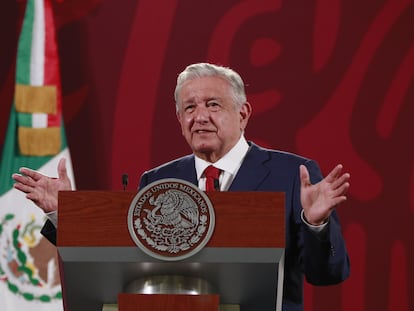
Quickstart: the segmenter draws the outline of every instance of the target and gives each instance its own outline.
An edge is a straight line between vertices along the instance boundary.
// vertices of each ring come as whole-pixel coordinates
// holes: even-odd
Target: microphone
[[[126,191],[126,188],[128,184],[128,174],[124,173],[123,175],[122,173],[122,180],[123,190]]]

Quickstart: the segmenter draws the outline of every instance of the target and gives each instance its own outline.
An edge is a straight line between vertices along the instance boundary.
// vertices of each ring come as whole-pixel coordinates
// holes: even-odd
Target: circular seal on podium
[[[128,228],[132,238],[140,250],[152,257],[166,261],[176,261],[188,258],[199,252],[209,241],[214,230],[215,216],[212,204],[206,194],[193,184],[179,179],[162,179],[148,185],[139,191],[130,204],[128,215]]]

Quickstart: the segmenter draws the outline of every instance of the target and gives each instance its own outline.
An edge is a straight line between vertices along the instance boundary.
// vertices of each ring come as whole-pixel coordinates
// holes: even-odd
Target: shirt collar
[[[241,164],[247,152],[248,152],[249,146],[244,136],[242,134],[240,139],[232,149],[220,159],[214,163],[214,166],[234,176]],[[195,157],[195,166],[197,175],[197,179],[199,180],[206,167],[212,164],[212,163],[206,161],[196,156]]]

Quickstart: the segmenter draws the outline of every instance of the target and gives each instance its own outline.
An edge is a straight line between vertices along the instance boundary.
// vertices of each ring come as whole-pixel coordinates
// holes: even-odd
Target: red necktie
[[[221,172],[221,170],[211,165],[204,170],[204,174],[206,178],[206,191],[220,191],[219,182],[219,176]]]

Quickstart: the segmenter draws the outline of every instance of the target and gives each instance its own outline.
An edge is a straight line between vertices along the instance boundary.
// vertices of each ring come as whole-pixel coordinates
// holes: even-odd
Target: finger
[[[65,158],[61,158],[58,164],[58,173],[59,179],[65,179],[69,178],[67,176],[66,164],[66,160]]]
[[[349,173],[345,173],[339,177],[334,181],[331,184],[332,188],[335,189],[342,186],[344,183],[348,183],[348,182],[350,178],[350,174]]]
[[[12,175],[13,180],[17,181],[15,182],[23,183],[26,179],[23,175],[15,173],[13,174]]]
[[[34,180],[35,181],[36,181],[42,178],[44,175],[38,172],[28,168],[24,167],[23,167],[19,169],[19,172],[23,174],[24,175],[28,176]]]
[[[327,193],[328,197],[333,198],[334,198],[346,195],[347,191],[348,192],[350,185],[348,182],[344,182],[344,183],[339,186],[340,187],[334,188],[330,188],[332,189],[328,192]]]
[[[342,196],[341,196],[333,198],[331,204],[332,202],[332,208],[333,208],[338,205],[346,201],[347,199],[348,198],[344,195]]]
[[[334,169],[332,169],[330,173],[325,177],[325,180],[330,183],[334,182],[338,177],[341,173],[343,166],[342,164],[338,164]]]
[[[16,183],[12,186],[14,186],[14,188],[25,193],[28,193],[34,190],[33,189],[32,187],[22,183]]]
[[[300,165],[299,170],[300,168],[300,174],[301,186],[303,187],[311,185],[310,180],[309,172],[308,171],[305,165]]]
[[[30,200],[31,200],[37,204],[39,199],[38,194],[33,192],[30,192],[26,194],[26,198]]]
[[[343,184],[333,192],[334,196],[339,197],[345,195],[348,191],[350,186],[351,185],[347,182]]]
[[[33,186],[35,183],[31,177],[29,176],[18,174],[13,174],[12,177],[15,181],[21,184],[29,186]]]

